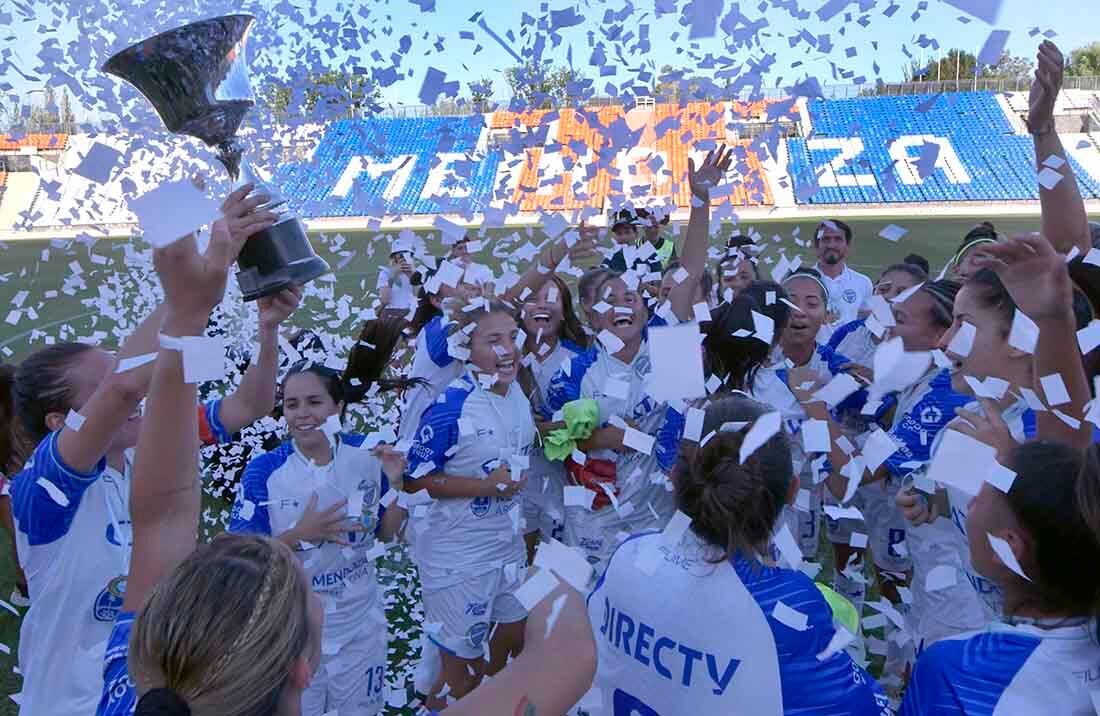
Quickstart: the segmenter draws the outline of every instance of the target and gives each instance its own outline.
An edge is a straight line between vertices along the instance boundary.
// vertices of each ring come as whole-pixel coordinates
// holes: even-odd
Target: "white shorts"
[[[424,624],[441,624],[438,633],[429,633],[432,642],[448,653],[464,659],[478,659],[485,653],[486,639],[494,623],[512,623],[524,620],[528,614],[514,594],[525,580],[526,566],[517,565],[516,576],[509,580],[505,578],[505,569],[501,568],[467,579],[456,585],[431,590],[423,588]]]
[[[336,654],[323,655],[319,667],[310,684],[302,695],[302,716],[319,716],[331,712],[361,716],[375,716],[384,710],[383,687],[386,675],[388,636],[385,629],[380,629],[371,621],[369,626],[341,647]]]
[[[872,553],[874,563],[878,569],[891,572],[908,572],[912,567],[912,562],[908,555],[900,552],[897,547],[906,540],[907,522],[895,502],[898,486],[894,481],[883,481],[859,487],[848,505],[858,508],[863,514],[863,520],[845,519],[835,520],[825,515],[828,540],[834,544],[850,544],[852,533],[861,532],[867,534],[869,547]],[[828,492],[825,503],[835,505],[840,503]]]

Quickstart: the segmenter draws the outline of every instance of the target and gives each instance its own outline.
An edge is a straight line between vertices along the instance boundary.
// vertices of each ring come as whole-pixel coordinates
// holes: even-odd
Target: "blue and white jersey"
[[[513,457],[528,456],[537,437],[529,401],[514,382],[503,396],[482,388],[468,371],[451,384],[425,412],[410,451],[406,479],[413,490],[423,489],[433,473],[442,472],[445,476],[469,479],[484,479],[502,463],[507,464]],[[521,526],[522,498],[495,496],[491,497],[435,499],[420,515],[415,507],[410,517],[416,526],[415,549],[422,583],[426,589],[436,589],[461,583],[465,579],[513,564],[520,566],[526,565],[526,553]],[[512,476],[519,477],[514,467]]]
[[[623,543],[609,560],[608,568],[588,598],[589,616],[597,642],[598,666],[593,686],[602,696],[602,716],[671,716],[675,714],[751,714],[758,716],[819,713],[882,716],[890,714],[888,700],[874,680],[841,649],[823,658],[835,633],[831,609],[811,580],[802,573],[739,557],[727,561],[689,530],[677,545],[669,546],[659,534],[639,535]],[[708,604],[706,611],[684,608],[689,604]],[[639,569],[639,564],[655,565],[655,571]]]
[[[415,385],[406,391],[401,409],[401,421],[398,427],[399,439],[413,439],[423,413],[438,397],[448,384],[460,376],[464,370],[462,362],[451,356],[449,349],[447,324],[441,314],[425,324],[416,338],[416,344],[411,368],[408,377],[412,379],[420,378],[426,381],[426,385]]]
[[[527,485],[523,492],[524,501],[525,529],[527,533],[541,530],[546,535],[561,539],[560,528],[564,518],[563,490],[565,483],[565,471],[564,462],[548,460],[540,449],[531,450]],[[529,396],[534,412],[541,416],[553,376],[560,370],[561,366],[583,352],[583,348],[565,340],[559,340],[557,346],[545,356],[543,360],[533,357],[530,366],[535,382],[535,395]]]
[[[1096,623],[1090,619],[1087,623],[1046,629],[1031,625],[1011,625],[995,621],[980,633],[941,640],[924,651],[918,659],[901,707],[900,716],[1090,716],[1096,713],[1090,693],[1100,675],[1100,648],[1095,641]]]
[[[1003,609],[1003,594],[999,586],[981,575],[974,569],[969,559],[969,550],[967,546],[964,570],[968,579],[986,606],[988,619],[999,619]],[[1021,398],[1002,412],[1002,417],[1014,439],[1021,443],[1036,436],[1036,415]],[[966,527],[969,507],[974,497],[957,488],[948,485],[946,489],[951,510],[951,520],[962,537],[962,545],[969,545]],[[984,411],[980,403],[973,402],[966,405],[966,410],[982,415]]]
[[[955,391],[951,385],[950,370],[933,368],[921,379],[905,390],[897,394],[897,406],[889,433],[899,447],[883,464],[891,478],[903,478],[917,467],[928,462],[932,454],[932,450],[941,431],[956,417],[955,410],[972,403],[972,397]]]
[[[866,326],[866,318],[862,318],[839,325],[832,333],[826,345],[829,349],[846,356],[853,362],[866,367],[872,367],[874,355],[879,344],[873,333]]]
[[[618,543],[618,536],[663,528],[675,511],[671,484],[665,473],[674,464],[679,448],[679,435],[683,429],[666,429],[666,420],[677,419],[678,414],[666,410],[666,404],[650,397],[645,389],[652,367],[645,342],[631,363],[627,364],[610,354],[600,345],[577,356],[553,378],[549,391],[546,417],[559,410],[567,403],[580,398],[591,398],[598,404],[600,426],[608,426],[611,416],[636,421],[639,431],[655,438],[650,454],[627,448],[620,452],[609,450],[592,451],[586,457],[613,461],[616,466],[617,507],[613,504],[595,511],[573,506],[567,508],[566,541],[582,548],[598,573]]]
[[[12,509],[16,528],[15,538],[21,566],[26,575],[31,602],[20,629],[19,669],[25,677],[20,710],[26,715],[91,713],[97,705],[102,687],[102,664],[104,649],[123,601],[131,542],[128,502],[130,486],[129,476],[108,467],[104,457],[90,473],[77,472],[63,462],[57,447],[60,430],[45,437],[11,484]]]
[[[313,494],[318,498],[316,509],[322,511],[343,500],[362,494],[362,509],[359,515],[366,532],[348,532],[346,545],[331,542],[294,548],[315,591],[326,602],[323,638],[324,653],[333,653],[361,632],[364,615],[381,604],[381,592],[374,569],[377,556],[375,536],[383,509],[378,502],[389,486],[378,458],[362,447],[366,436],[359,434],[337,434],[333,457],[327,465],[318,466],[295,449],[293,441],[287,441],[274,450],[250,461],[241,479],[241,486],[231,514],[229,531],[278,536],[290,530],[302,516]]]
[[[137,703],[136,685],[130,677],[128,669],[128,652],[129,642],[136,614],[132,612],[121,612],[117,617],[107,643],[102,666],[102,693],[95,716],[130,716],[134,713]]]

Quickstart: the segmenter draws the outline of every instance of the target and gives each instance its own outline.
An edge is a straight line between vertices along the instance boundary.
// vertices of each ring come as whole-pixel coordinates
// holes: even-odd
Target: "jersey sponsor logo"
[[[127,577],[120,576],[111,580],[96,598],[93,609],[93,615],[96,620],[102,622],[114,622],[122,607],[126,586]]]
[[[491,508],[492,501],[492,497],[476,497],[471,500],[470,509],[472,513],[475,517],[483,517],[488,514]]]
[[[846,302],[853,305],[856,301],[858,296],[855,290],[850,288],[843,291],[843,297]]]
[[[930,405],[921,410],[920,419],[923,424],[934,424],[938,423],[942,420],[943,416],[942,410],[937,405]]]
[[[484,601],[482,602],[468,602],[465,609],[466,616],[483,617],[487,613],[488,603]]]
[[[431,442],[434,437],[434,431],[430,425],[424,425],[421,429],[419,435],[419,441],[426,444]]]
[[[627,693],[619,689],[616,689],[613,696],[613,708],[614,716],[661,716],[657,711],[634,696]]]
[[[374,562],[373,558],[363,557],[342,568],[314,575],[312,580],[313,591],[326,592],[340,591],[349,584],[370,575]]]
[[[483,642],[489,631],[489,623],[482,621],[471,625],[467,631],[465,638],[472,648],[480,649]]]
[[[689,688],[697,684],[701,687],[710,689],[714,695],[723,695],[742,661],[694,648],[669,636],[657,633],[654,628],[644,622],[618,610],[605,597],[603,619],[600,632],[609,647],[626,655],[654,672],[662,678]]]

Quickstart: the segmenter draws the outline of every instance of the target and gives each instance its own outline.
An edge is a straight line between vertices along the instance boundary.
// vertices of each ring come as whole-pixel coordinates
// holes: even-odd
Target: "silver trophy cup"
[[[279,193],[259,179],[242,159],[242,149],[236,135],[244,116],[255,104],[248,77],[245,53],[249,31],[256,18],[241,13],[200,21],[156,35],[115,54],[103,66],[104,71],[130,82],[152,105],[170,132],[195,137],[216,149],[218,157],[237,186],[253,182],[257,192],[273,197],[263,208],[273,208],[286,202]],[[246,301],[273,294],[296,284],[304,284],[330,271],[328,264],[314,253],[301,220],[286,214],[276,224],[249,237],[239,255],[237,279]]]

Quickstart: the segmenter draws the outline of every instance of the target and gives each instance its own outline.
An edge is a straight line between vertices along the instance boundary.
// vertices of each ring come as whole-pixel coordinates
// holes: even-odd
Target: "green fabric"
[[[544,455],[551,460],[563,460],[571,455],[576,448],[577,440],[588,439],[598,425],[599,413],[598,405],[595,400],[589,398],[576,400],[565,404],[562,409],[565,427],[554,430],[547,434],[544,440]]]
[[[860,621],[858,612],[852,602],[831,588],[815,581],[815,584],[830,606],[835,620],[852,634],[858,636],[860,632]]]

